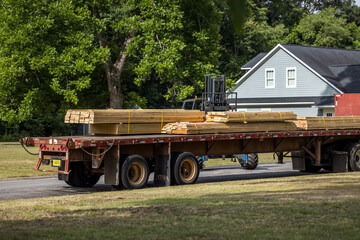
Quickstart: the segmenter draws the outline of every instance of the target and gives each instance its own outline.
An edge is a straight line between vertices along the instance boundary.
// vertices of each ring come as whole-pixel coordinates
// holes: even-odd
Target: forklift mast
[[[202,99],[201,110],[206,112],[213,111],[228,111],[236,108],[237,102],[237,92],[226,92],[226,79],[225,75],[205,75],[205,92],[202,93]],[[232,101],[234,102],[234,106],[231,108],[229,100],[229,95],[233,96],[232,97]]]

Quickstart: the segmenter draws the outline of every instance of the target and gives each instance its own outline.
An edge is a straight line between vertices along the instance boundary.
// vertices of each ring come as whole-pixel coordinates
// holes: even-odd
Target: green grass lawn
[[[19,143],[15,142],[0,142],[0,178],[26,177],[33,176],[39,176],[48,175],[52,173],[47,173],[31,170],[35,167],[38,160],[38,155],[31,155],[26,152]],[[31,152],[36,153],[38,152],[38,148],[32,147],[28,148]],[[46,166],[41,168],[46,170]]]
[[[339,174],[325,174],[280,178],[236,181],[143,189],[130,191],[118,191],[37,199],[6,201],[0,202],[0,239],[7,239],[267,239],[347,239],[352,240],[360,238],[360,172]]]

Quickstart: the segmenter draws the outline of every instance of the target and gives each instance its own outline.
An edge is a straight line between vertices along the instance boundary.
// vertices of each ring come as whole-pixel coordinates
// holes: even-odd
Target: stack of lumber
[[[340,117],[298,117],[296,121],[294,121],[299,130],[318,130],[339,129],[360,129],[360,116],[342,116]]]
[[[201,111],[197,110],[169,109],[158,109],[144,110],[140,109],[134,110],[113,109],[105,110],[85,109],[83,110],[68,110],[65,117],[65,123],[80,123],[97,124],[120,123],[164,123],[184,121],[189,122],[200,122],[204,121],[205,117],[205,113]]]
[[[239,123],[256,122],[282,122],[286,120],[295,120],[297,119],[297,115],[292,112],[209,112],[206,117],[206,121],[211,122],[215,122],[230,123],[235,122]]]
[[[180,123],[170,123],[164,126],[162,133],[173,134],[197,134],[220,133],[253,132],[276,131],[292,131],[297,129],[295,124],[292,122],[268,122],[254,123],[256,122],[250,123],[214,123],[210,122],[196,123],[186,123],[182,122]]]
[[[203,122],[205,119],[205,113],[198,110],[168,109],[136,110],[115,110],[111,109],[107,110],[83,109],[78,110],[68,110],[65,119],[65,123],[85,123],[89,124],[89,133],[100,135],[116,135],[139,134],[156,134],[160,133],[165,123],[186,121],[187,122]]]
[[[209,112],[206,117],[206,122],[202,123],[189,123],[185,122],[177,123],[168,123],[163,129],[162,133],[175,134],[193,134],[216,133],[224,133],[247,132],[258,132],[281,131],[290,131],[297,130],[295,123],[290,120],[296,120],[296,114],[289,112]]]
[[[124,123],[120,124],[89,124],[89,133],[105,135],[118,135],[137,134],[154,134],[161,133],[162,126],[160,123],[154,124],[131,124]]]

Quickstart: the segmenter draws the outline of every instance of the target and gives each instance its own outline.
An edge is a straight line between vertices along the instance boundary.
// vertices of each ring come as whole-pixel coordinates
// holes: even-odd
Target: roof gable
[[[249,70],[257,64],[255,63],[257,63],[268,53],[266,52],[262,52],[260,53],[253,58],[248,62],[241,67],[241,70]]]
[[[270,52],[266,54],[255,64],[253,60],[259,59],[259,55],[251,60],[249,63],[244,65],[252,68],[241,78],[236,83],[236,87],[237,87],[250,76],[255,71],[278,51],[282,49],[299,62],[340,93],[347,92],[360,92],[360,77],[359,73],[360,69],[360,51],[356,50],[351,50],[327,48],[303,46],[297,45],[279,44],[270,51]]]
[[[354,78],[354,72],[358,67],[349,67],[360,65],[360,51],[356,50],[339,49],[331,48],[315,47],[295,45],[281,45],[293,54],[308,66],[337,88],[344,92],[354,91],[355,89],[351,88],[348,88],[349,84],[343,85],[342,83],[344,78],[347,78],[346,75],[352,76],[352,81],[360,81],[360,74],[357,78]],[[360,87],[356,89],[360,91]],[[344,66],[340,69],[339,66]],[[345,72],[341,70],[346,70]]]

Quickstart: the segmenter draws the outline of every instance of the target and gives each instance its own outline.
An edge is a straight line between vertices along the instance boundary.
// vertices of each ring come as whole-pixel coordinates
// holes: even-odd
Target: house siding
[[[259,112],[263,109],[271,109],[271,111],[276,112],[293,112],[299,116],[309,117],[314,116],[321,116],[324,114],[323,113],[322,109],[319,109],[315,107],[283,107],[269,106],[266,106],[262,107],[239,107],[239,111],[246,109],[247,112]]]
[[[259,98],[282,97],[299,97],[322,96],[331,96],[336,93],[338,93],[335,89],[322,80],[316,75],[291,56],[283,50],[279,49],[266,61],[234,90],[238,94],[238,98]],[[296,88],[286,88],[286,68],[290,67],[296,67]],[[265,68],[275,68],[275,88],[265,88]],[[313,109],[308,111],[313,112]]]

